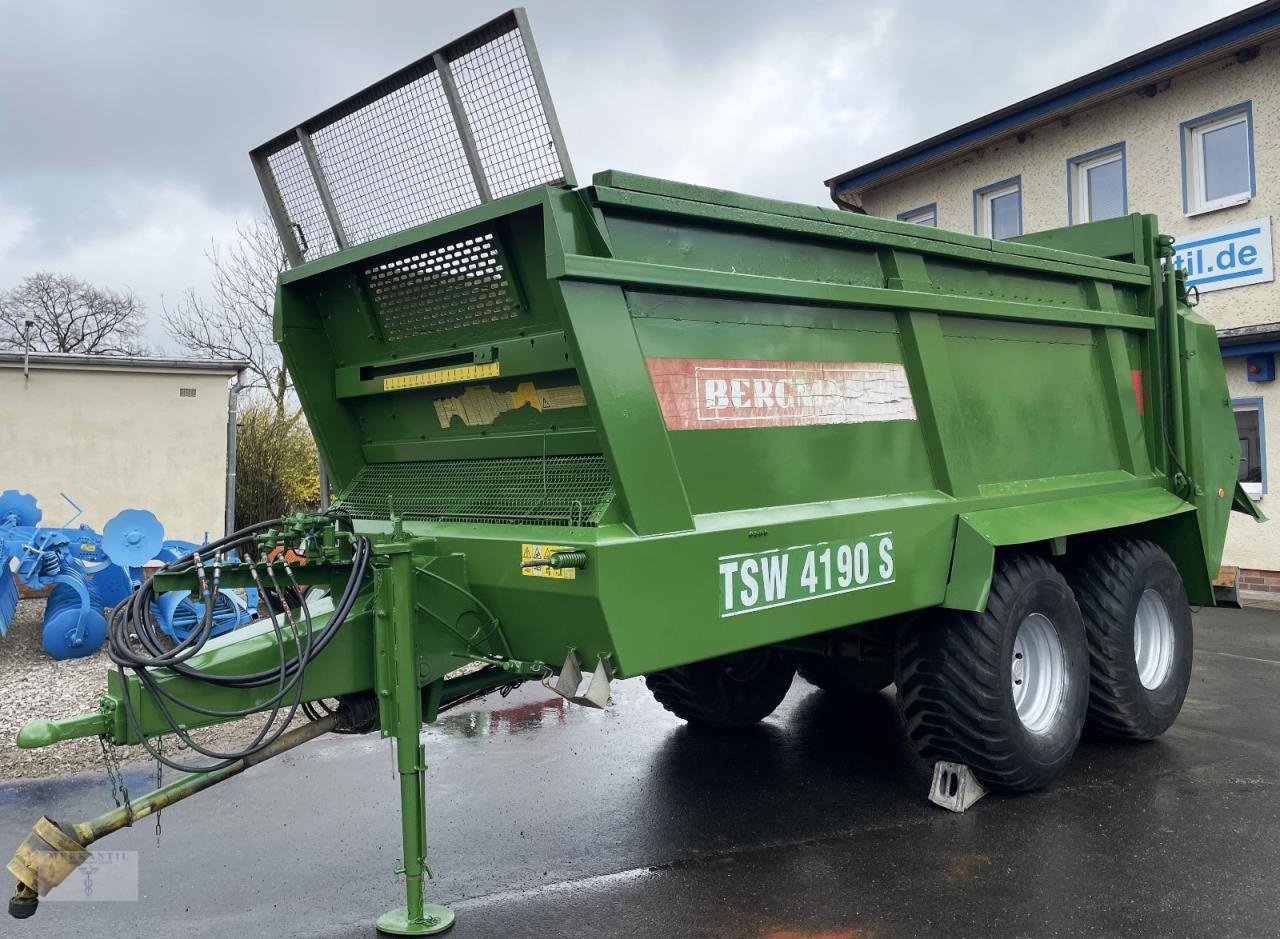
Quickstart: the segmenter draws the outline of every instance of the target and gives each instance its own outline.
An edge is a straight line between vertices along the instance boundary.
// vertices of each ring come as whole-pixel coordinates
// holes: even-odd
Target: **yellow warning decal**
[[[500,373],[499,363],[495,361],[481,364],[448,367],[410,374],[390,376],[383,380],[383,391],[391,391],[464,382],[497,377]]]
[[[548,558],[556,552],[576,550],[571,547],[559,545],[527,544],[521,544],[521,562]],[[521,567],[521,574],[526,576],[546,577],[556,579],[576,579],[576,569],[571,567],[556,569],[546,565],[542,566]]]

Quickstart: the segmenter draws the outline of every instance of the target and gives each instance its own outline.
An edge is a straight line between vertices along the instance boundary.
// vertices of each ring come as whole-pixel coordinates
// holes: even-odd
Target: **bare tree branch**
[[[43,271],[26,278],[16,287],[0,293],[0,349],[24,349],[26,345],[26,319],[31,318],[30,343],[33,351],[136,356],[145,352],[140,340],[145,324],[145,309],[137,296],[130,290],[119,292],[97,287],[74,277]]]
[[[269,220],[263,215],[252,222],[237,227],[237,238],[229,247],[213,242],[206,254],[211,267],[211,280],[207,299],[189,287],[172,307],[163,305],[161,318],[169,334],[188,351],[213,358],[246,360],[249,364],[245,377],[245,386],[263,392],[272,402],[278,415],[290,410],[293,385],[273,338],[272,323],[276,279],[287,267],[287,259]]]

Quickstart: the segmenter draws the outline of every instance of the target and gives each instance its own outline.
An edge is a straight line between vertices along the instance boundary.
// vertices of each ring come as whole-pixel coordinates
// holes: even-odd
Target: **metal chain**
[[[156,738],[155,744],[156,766],[155,782],[157,790],[161,788],[163,784],[163,764],[160,759],[163,755],[163,736],[161,735]],[[161,821],[162,809],[158,809],[155,814],[155,829],[156,845],[159,849],[162,830]]]
[[[111,786],[111,793],[116,807],[125,807],[129,826],[133,825],[133,814],[129,794],[115,747],[109,743],[105,735],[99,735],[99,741],[104,763]]]

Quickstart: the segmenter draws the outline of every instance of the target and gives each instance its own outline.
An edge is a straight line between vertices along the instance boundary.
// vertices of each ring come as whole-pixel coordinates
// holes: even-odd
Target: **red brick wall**
[[[1280,593],[1280,571],[1276,571],[1241,568],[1239,572],[1238,586],[1239,590]]]

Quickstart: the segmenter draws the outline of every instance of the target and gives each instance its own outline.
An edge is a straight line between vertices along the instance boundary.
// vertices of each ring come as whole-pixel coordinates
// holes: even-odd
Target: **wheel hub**
[[[1044,734],[1051,730],[1058,715],[1068,684],[1066,657],[1056,628],[1050,619],[1041,613],[1032,613],[1023,619],[1016,633],[1010,669],[1013,700],[1020,721],[1031,733]]]
[[[1167,678],[1172,667],[1175,642],[1172,620],[1166,603],[1161,595],[1153,589],[1147,589],[1142,594],[1135,614],[1134,631],[1134,651],[1139,680],[1145,689],[1153,690],[1161,686]]]

